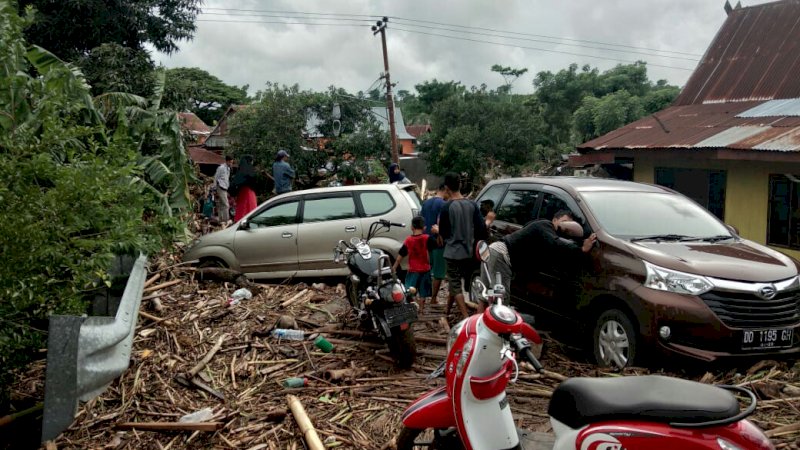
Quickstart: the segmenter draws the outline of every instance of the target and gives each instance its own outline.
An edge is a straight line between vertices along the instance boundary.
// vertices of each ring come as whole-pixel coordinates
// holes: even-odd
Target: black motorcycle
[[[377,331],[388,344],[391,353],[400,367],[406,368],[411,366],[416,356],[416,345],[411,325],[418,317],[416,304],[411,301],[415,291],[405,289],[392,269],[389,255],[382,250],[370,248],[369,242],[379,232],[384,230],[388,231],[393,227],[405,227],[405,225],[384,220],[378,220],[370,225],[366,239],[354,237],[348,242],[340,240],[334,251],[334,262],[338,263],[345,262],[351,273],[345,282],[347,298],[362,325]]]

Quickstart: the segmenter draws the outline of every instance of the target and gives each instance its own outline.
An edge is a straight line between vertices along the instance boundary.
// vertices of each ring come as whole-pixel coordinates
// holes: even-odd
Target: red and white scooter
[[[484,450],[493,449],[614,450],[658,449],[703,450],[728,450],[775,449],[762,431],[745,418],[755,410],[756,399],[753,393],[743,388],[707,385],[691,381],[659,376],[647,376],[604,378],[573,378],[562,383],[553,393],[548,410],[556,440],[527,440],[525,431],[517,430],[505,391],[508,383],[517,381],[518,369],[517,357],[530,362],[537,371],[543,371],[542,366],[530,350],[530,342],[541,343],[539,335],[517,312],[502,303],[503,288],[498,279],[496,288],[488,291],[479,280],[472,289],[482,294],[490,305],[483,313],[474,315],[453,327],[448,340],[448,355],[446,361],[432,376],[446,375],[446,385],[425,394],[408,407],[402,417],[404,427],[396,441],[397,450],[421,448]],[[488,246],[479,242],[478,249],[484,271],[489,257]],[[742,412],[733,391],[750,397],[750,405]]]

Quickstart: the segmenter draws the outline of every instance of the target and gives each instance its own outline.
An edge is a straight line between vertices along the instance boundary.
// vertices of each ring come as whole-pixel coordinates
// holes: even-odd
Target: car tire
[[[618,309],[610,309],[604,311],[597,316],[593,332],[593,350],[595,362],[602,367],[611,367],[620,368],[632,366],[636,360],[638,343],[638,336],[634,323],[626,313]]]
[[[228,268],[227,264],[223,260],[216,258],[207,258],[203,260],[198,264],[198,268]]]

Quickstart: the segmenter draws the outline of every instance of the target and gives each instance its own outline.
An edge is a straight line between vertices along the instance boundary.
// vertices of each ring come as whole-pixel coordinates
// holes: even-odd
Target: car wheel
[[[595,360],[599,366],[621,368],[633,365],[636,355],[638,343],[638,337],[633,323],[627,314],[617,309],[609,309],[599,315],[595,324],[593,335],[593,345]]]
[[[220,259],[216,258],[205,258],[199,263],[198,267],[203,268],[228,268],[226,263]]]

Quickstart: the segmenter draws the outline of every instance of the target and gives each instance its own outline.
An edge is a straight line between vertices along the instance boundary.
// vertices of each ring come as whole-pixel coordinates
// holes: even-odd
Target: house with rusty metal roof
[[[742,237],[772,246],[800,258],[800,75],[800,0],[784,0],[755,6],[732,8],[726,3],[727,18],[682,91],[670,107],[578,146],[578,154],[570,156],[570,166],[577,167],[593,164],[633,164],[632,176],[635,181],[661,184],[682,192],[737,229]]]

